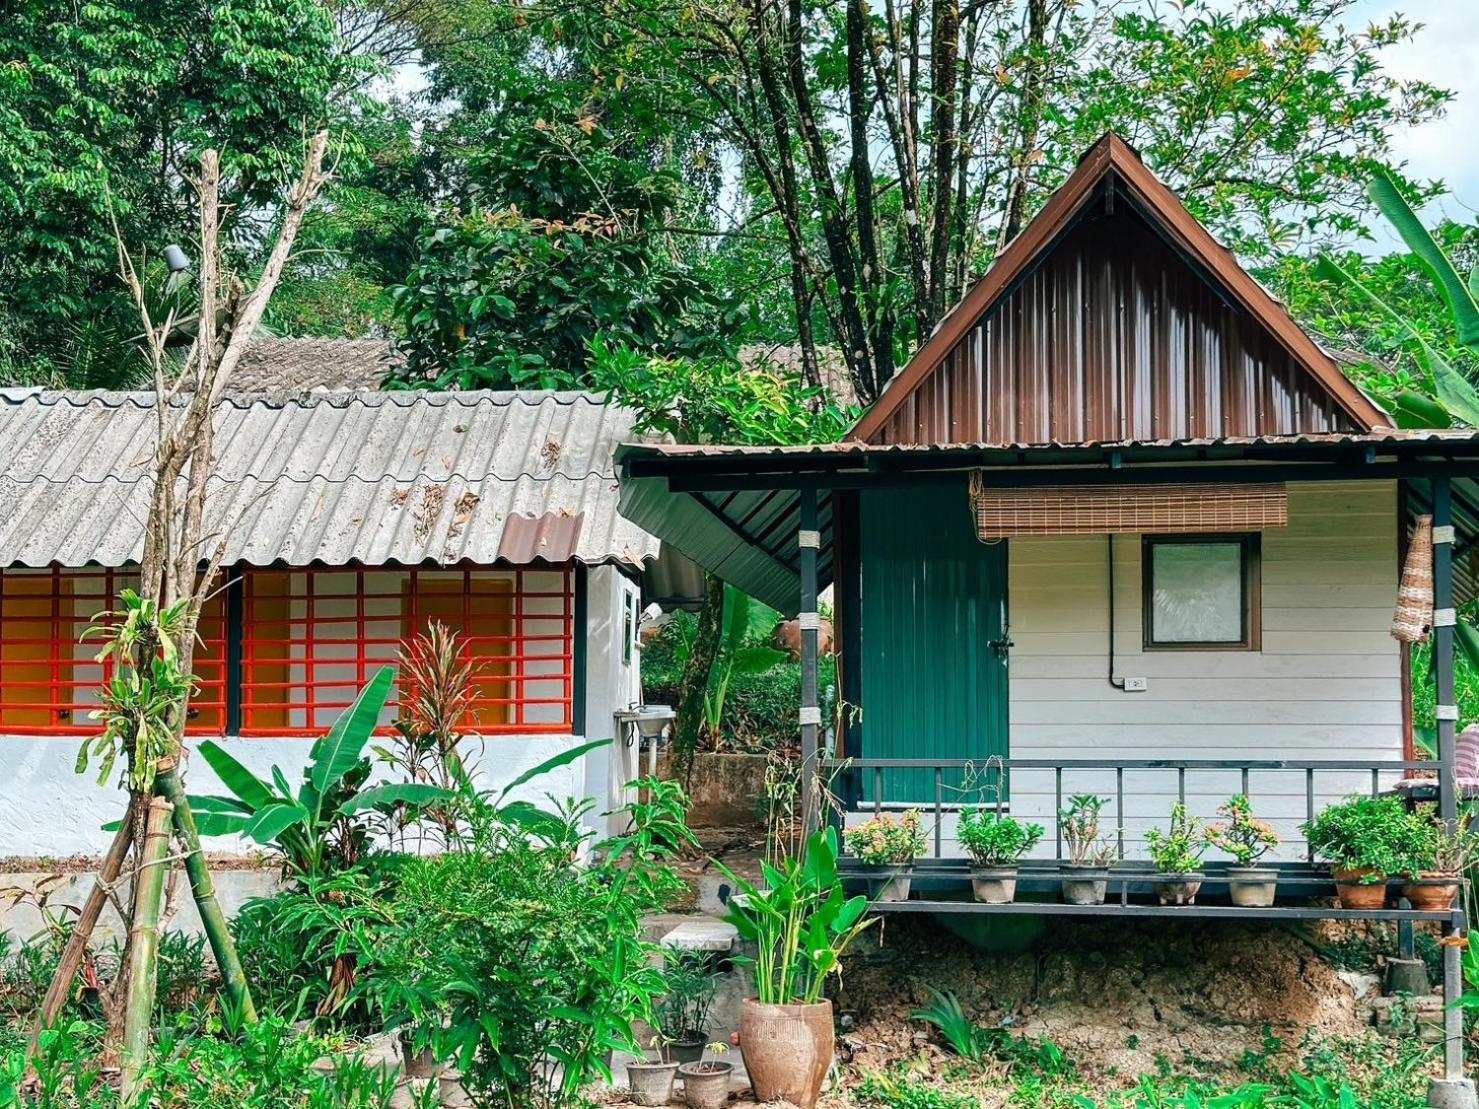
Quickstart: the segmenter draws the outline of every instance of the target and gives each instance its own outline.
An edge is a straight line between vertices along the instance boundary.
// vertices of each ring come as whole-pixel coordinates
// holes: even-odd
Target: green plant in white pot
[[[1078,794],[1070,797],[1068,804],[1058,812],[1059,830],[1069,857],[1059,863],[1063,899],[1070,904],[1089,905],[1102,904],[1106,898],[1110,864],[1114,855],[1114,848],[1100,833],[1102,811],[1109,799],[1090,794]]]
[[[892,814],[884,813],[846,831],[845,840],[848,850],[871,871],[869,879],[870,897],[876,901],[903,901],[909,898],[912,880],[908,871],[914,860],[924,853],[926,842],[919,810],[908,810],[896,818]]]
[[[1166,833],[1154,828],[1147,833],[1146,844],[1156,869],[1155,890],[1162,905],[1192,905],[1205,877],[1198,868],[1209,843],[1205,831],[1197,818],[1189,816],[1185,804],[1178,801],[1171,809],[1169,829]]]
[[[846,897],[838,875],[839,844],[836,829],[829,827],[810,835],[800,858],[786,857],[776,864],[762,863],[763,889],[747,881],[716,861],[716,866],[738,891],[729,901],[728,921],[735,925],[741,939],[757,947],[752,966],[755,995],[742,1004],[740,1035],[746,1069],[759,1102],[786,1100],[805,1109],[814,1107],[833,1060],[835,1041],[831,1001],[821,996],[827,977],[838,972],[843,953],[872,920],[865,918],[869,903],[865,896]]]
[[[1004,904],[1014,901],[1020,861],[1043,837],[1044,829],[1041,825],[1019,821],[994,809],[977,807],[962,809],[955,837],[972,861],[972,888],[975,901],[988,904]]]
[[[1279,845],[1280,838],[1270,825],[1255,816],[1249,799],[1244,794],[1235,794],[1220,806],[1218,812],[1224,821],[1207,825],[1204,834],[1209,845],[1228,854],[1234,862],[1226,870],[1231,903],[1238,907],[1268,907],[1274,903],[1277,886],[1277,872],[1268,868],[1260,868],[1255,865],[1268,851]]]

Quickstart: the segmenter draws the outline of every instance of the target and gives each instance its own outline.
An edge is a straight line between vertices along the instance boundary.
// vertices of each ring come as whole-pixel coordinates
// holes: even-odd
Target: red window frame
[[[487,714],[467,724],[477,734],[569,734],[573,729],[574,685],[574,566],[568,563],[544,567],[374,567],[246,568],[242,573],[242,631],[239,734],[244,737],[319,736],[380,666],[394,665],[400,643],[435,618],[447,621],[459,635],[465,655],[479,669],[481,692],[472,699],[473,713]],[[498,591],[478,591],[479,583],[509,583],[507,612],[480,611],[478,597],[499,597]],[[534,590],[526,583],[532,575],[558,576],[559,589]],[[494,619],[508,624],[507,632],[467,634],[467,629]],[[393,690],[381,731],[386,731],[400,694]],[[429,599],[461,597],[453,612]],[[396,634],[385,634],[384,624],[396,623]],[[384,579],[394,578],[395,588],[385,588]],[[487,666],[507,668],[488,675]],[[422,588],[433,583],[454,588]]]
[[[93,735],[102,729],[89,715],[98,702],[79,695],[114,677],[116,662],[111,656],[96,663],[97,641],[81,642],[79,637],[99,613],[116,608],[120,590],[138,586],[138,572],[130,569],[53,567],[45,568],[0,568],[0,735]],[[209,723],[187,723],[186,734],[221,735],[225,729],[225,607],[216,600],[201,617],[201,641],[195,646],[196,693],[191,702],[191,718],[204,714],[215,718]],[[16,691],[43,691],[43,698],[19,700]],[[18,587],[18,582],[41,583],[42,589]],[[46,635],[30,634],[39,625],[47,625]],[[29,677],[30,672],[45,669],[45,678]],[[15,718],[45,716],[44,722]]]

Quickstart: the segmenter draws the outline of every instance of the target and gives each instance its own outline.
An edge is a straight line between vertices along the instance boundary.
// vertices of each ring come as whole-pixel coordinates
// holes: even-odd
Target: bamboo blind
[[[1282,483],[1094,486],[1057,486],[1034,488],[991,488],[978,472],[972,475],[970,492],[978,536],[983,542],[1018,536],[1122,533],[1169,534],[1258,531],[1288,526],[1287,489]]]

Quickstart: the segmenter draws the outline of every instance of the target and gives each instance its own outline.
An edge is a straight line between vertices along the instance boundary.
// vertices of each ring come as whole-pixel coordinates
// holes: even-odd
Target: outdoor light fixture
[[[173,243],[165,246],[163,256],[169,270],[172,274],[187,271],[190,266],[190,260],[182,248],[178,245]]]

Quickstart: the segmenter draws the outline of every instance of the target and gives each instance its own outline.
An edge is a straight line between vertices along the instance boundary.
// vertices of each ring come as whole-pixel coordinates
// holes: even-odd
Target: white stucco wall
[[[1108,680],[1108,583],[1106,540],[1103,535],[1012,540],[1009,547],[1010,676],[1009,735],[1013,758],[1075,759],[1374,760],[1402,758],[1402,708],[1398,644],[1388,635],[1398,578],[1396,488],[1390,481],[1289,485],[1289,526],[1262,534],[1262,649],[1257,651],[1143,650],[1141,540],[1136,534],[1115,537],[1115,675],[1146,678],[1146,692],[1124,692]],[[1115,811],[1113,771],[1064,771],[1062,793],[1093,792],[1111,799],[1103,823],[1125,828],[1127,855],[1142,858],[1145,830],[1165,822],[1178,793],[1175,770],[1126,771],[1124,814]],[[1302,858],[1305,850],[1298,828],[1307,813],[1303,772],[1252,772],[1248,789],[1255,808],[1284,838],[1281,857]],[[1053,771],[1014,770],[1010,806],[1014,815],[1042,823],[1049,832],[1037,855],[1051,858],[1056,794]],[[1238,771],[1187,772],[1186,795],[1191,813],[1207,820],[1241,784]],[[1316,773],[1316,808],[1354,791],[1370,791],[1370,773]],[[955,818],[946,815],[944,854],[959,854],[950,838]],[[1399,774],[1387,773],[1381,781],[1387,787]]]
[[[122,814],[124,794],[112,785],[99,786],[94,775],[80,776],[73,771],[81,739],[74,737],[0,735],[0,856],[55,858],[102,853],[111,837],[100,828]],[[497,789],[525,770],[577,744],[613,736],[612,711],[633,701],[639,689],[639,655],[634,648],[626,662],[622,647],[622,604],[638,587],[612,566],[596,566],[588,569],[585,639],[585,711],[582,735],[495,735],[465,741],[482,788]],[[526,785],[517,795],[536,801],[548,793],[560,798],[592,796],[602,812],[614,801],[608,786],[611,755],[603,749]],[[312,738],[231,738],[221,741],[241,763],[265,778],[276,764],[293,784],[300,780]],[[222,793],[225,789],[202,759],[193,758],[188,762],[187,783],[191,793]],[[232,838],[207,841],[207,850],[224,853],[249,853],[255,848]]]

